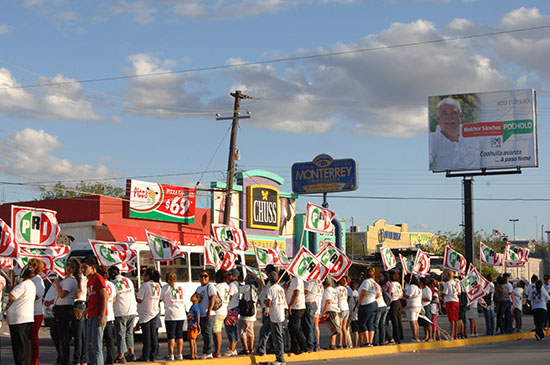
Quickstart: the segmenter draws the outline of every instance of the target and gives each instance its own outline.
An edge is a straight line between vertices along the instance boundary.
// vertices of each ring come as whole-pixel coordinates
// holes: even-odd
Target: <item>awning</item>
[[[146,227],[141,227],[109,224],[107,226],[116,241],[133,242],[146,242],[147,240],[145,232]],[[160,235],[170,240],[183,245],[199,246],[203,246],[205,234],[201,233],[176,231],[152,229],[147,229],[152,233]]]

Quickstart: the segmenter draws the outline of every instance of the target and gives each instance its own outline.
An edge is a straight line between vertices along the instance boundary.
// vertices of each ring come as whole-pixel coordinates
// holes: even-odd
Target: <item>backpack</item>
[[[386,290],[382,289],[382,294],[384,301],[387,306],[390,306],[392,301],[392,297],[390,295]]]
[[[217,295],[212,310],[216,311],[222,307],[223,303],[223,302],[219,296],[220,295]]]
[[[251,300],[246,300],[243,294],[243,297],[239,299],[239,307],[238,305],[240,315],[245,317],[249,317],[254,315],[256,310],[255,305],[256,304],[252,299],[252,295],[250,295]],[[250,291],[255,290],[251,285]]]

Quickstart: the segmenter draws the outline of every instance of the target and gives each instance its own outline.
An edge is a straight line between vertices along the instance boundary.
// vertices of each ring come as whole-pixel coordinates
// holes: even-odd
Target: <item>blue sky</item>
[[[459,198],[453,201],[418,199],[395,200],[329,197],[330,207],[340,216],[363,228],[380,218],[392,223],[407,222],[411,231],[459,231],[462,220],[461,181],[428,172],[427,101],[429,95],[530,88],[537,91],[539,168],[525,169],[522,175],[475,178],[474,187],[475,208],[475,229],[490,232],[493,228],[512,235],[511,218],[518,218],[516,238],[540,238],[542,225],[550,229],[549,201],[502,201],[506,198],[547,199],[549,195],[548,145],[550,28],[439,43],[232,68],[228,65],[389,46],[550,25],[550,4],[546,1],[296,0],[226,1],[99,1],[29,0],[19,2],[3,1],[0,19],[0,181],[39,184],[45,181],[115,178],[112,182],[123,186],[125,177],[150,176],[147,180],[193,187],[205,170],[201,185],[226,177],[229,122],[215,122],[215,114],[230,115],[234,103],[229,92],[239,89],[256,99],[244,101],[241,109],[251,111],[252,119],[241,121],[237,144],[242,156],[238,169],[262,168],[277,173],[286,180],[282,190],[290,191],[290,166],[295,162],[309,161],[322,152],[337,158],[355,158],[359,167],[359,190],[344,194],[351,197]],[[0,198],[9,202],[37,198],[37,188],[1,185]],[[167,71],[164,75],[99,81],[89,81]],[[303,213],[308,200],[320,204],[320,198],[299,198],[298,211]],[[201,196],[198,204],[207,207],[207,197]],[[54,85],[19,88],[39,84]],[[205,71],[192,70],[221,67]]]

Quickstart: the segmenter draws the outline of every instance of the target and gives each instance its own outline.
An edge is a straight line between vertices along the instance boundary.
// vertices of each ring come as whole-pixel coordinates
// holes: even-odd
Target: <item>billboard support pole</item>
[[[473,178],[469,178],[463,177],[464,193],[464,216],[465,248],[465,257],[468,263],[474,264],[474,235],[473,212]]]

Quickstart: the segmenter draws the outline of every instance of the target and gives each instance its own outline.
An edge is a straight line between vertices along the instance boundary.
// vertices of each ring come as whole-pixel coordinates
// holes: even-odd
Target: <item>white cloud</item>
[[[11,33],[13,30],[13,26],[4,24],[0,24],[0,35],[3,35]]]
[[[130,80],[128,89],[125,93],[125,100],[131,104],[127,111],[143,114],[148,114],[163,118],[176,118],[181,117],[181,113],[202,108],[202,103],[196,93],[189,92],[186,87],[186,81],[180,74],[172,73],[168,67],[174,65],[174,61],[170,60],[163,61],[149,54],[135,54],[128,57],[128,60],[132,63],[132,67],[126,70],[127,74],[131,75],[167,73],[158,76],[134,78]]]
[[[0,160],[0,171],[4,174],[42,180],[49,179],[82,179],[99,178],[112,176],[112,172],[104,165],[101,164],[96,167],[86,164],[75,164],[66,159],[62,159],[54,156],[53,152],[62,147],[57,136],[51,135],[42,130],[38,130],[27,128],[17,132],[10,138],[11,143],[6,142],[2,143],[3,147],[2,160]]]
[[[512,83],[503,76],[488,57],[475,52],[467,41],[442,42],[418,46],[383,49],[384,47],[444,38],[443,34],[430,22],[419,20],[410,24],[395,23],[381,33],[367,36],[354,43],[339,43],[319,53],[354,51],[377,48],[378,50],[312,59],[294,64],[287,64],[284,70],[270,66],[256,66],[238,68],[233,71],[237,82],[246,94],[265,100],[254,104],[253,116],[249,123],[271,129],[291,131],[302,133],[323,133],[341,130],[351,133],[401,137],[407,137],[425,132],[427,124],[426,106],[428,96],[441,94],[491,90],[510,87]],[[230,60],[230,64],[243,62],[239,60]]]
[[[60,75],[50,78],[41,77],[38,81],[39,84],[70,82],[66,85],[48,86],[28,89],[22,88],[10,71],[5,68],[0,68],[0,112],[14,116],[38,119],[59,120],[104,120],[105,118],[99,115],[94,111],[91,103],[87,98],[81,86],[73,80]]]
[[[124,13],[128,13],[132,15],[134,21],[140,24],[145,24],[153,22],[155,20],[155,16],[158,10],[154,8],[152,4],[148,4],[147,1],[139,0],[141,1],[131,1],[120,0],[112,2],[110,5],[110,11],[112,15],[116,15]]]

